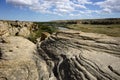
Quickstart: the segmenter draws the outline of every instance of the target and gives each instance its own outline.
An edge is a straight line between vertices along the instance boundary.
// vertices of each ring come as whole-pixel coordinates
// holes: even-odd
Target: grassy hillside
[[[67,25],[66,28],[77,30],[79,30],[85,32],[89,32],[96,33],[105,34],[109,36],[120,37],[120,25],[118,24],[104,25],[98,25],[84,24],[70,24],[72,25]]]
[[[40,37],[41,37],[41,33],[43,32],[47,32],[51,34],[52,34],[52,33],[57,31],[57,27],[53,26],[55,23],[52,23],[52,24],[48,22],[49,23],[45,22],[34,22],[34,25],[36,25],[36,29],[32,30],[32,31],[28,39],[33,42],[36,43],[36,39]]]
[[[85,32],[89,32],[96,33],[105,34],[109,36],[120,37],[120,18],[109,18],[105,19],[92,19],[78,20],[64,20],[58,21],[44,22],[34,22],[43,28],[40,28],[50,33],[54,32],[58,29],[55,28],[60,27],[65,27],[70,29],[79,30]]]
[[[116,24],[120,24],[120,18],[107,18],[105,19],[90,19],[76,20],[67,20],[55,21],[53,22],[59,23],[72,24],[91,24],[104,25]]]

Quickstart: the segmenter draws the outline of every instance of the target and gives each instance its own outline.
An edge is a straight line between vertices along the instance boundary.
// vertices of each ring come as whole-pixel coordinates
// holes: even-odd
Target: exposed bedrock
[[[36,45],[30,41],[22,37],[18,36],[10,35],[6,33],[8,32],[9,34],[9,28],[7,27],[2,27],[2,25],[1,24],[0,31],[0,60],[0,80],[120,80],[120,37],[111,37],[101,34],[89,33],[85,33],[77,31],[68,30],[64,31],[63,30],[48,36],[47,38],[42,40],[42,41],[37,43]],[[25,27],[21,27],[20,31],[19,29],[19,34],[21,33],[21,36],[25,35],[22,35],[22,32],[26,32],[26,28]]]
[[[41,42],[38,46],[38,50],[39,54],[43,57],[46,62],[46,63],[53,62],[54,65],[51,68],[51,69],[58,80],[120,80],[120,38],[109,37],[105,35],[102,34],[86,33],[74,31],[61,31],[53,35],[47,39]],[[43,54],[40,52],[42,48],[45,54]]]
[[[48,69],[48,67],[45,61],[37,54],[37,50],[36,45],[31,42],[28,40],[22,37],[14,37],[10,36],[12,37],[6,37],[3,42],[2,40],[0,43],[0,80],[56,80],[56,79],[51,71],[51,74]]]
[[[0,36],[4,37],[9,36],[16,36],[29,37],[29,36],[31,32],[32,31],[38,26],[36,25],[32,22],[18,21],[0,21]]]

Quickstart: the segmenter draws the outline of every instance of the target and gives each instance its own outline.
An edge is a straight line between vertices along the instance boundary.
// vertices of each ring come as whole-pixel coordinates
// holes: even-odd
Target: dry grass
[[[79,30],[85,32],[89,32],[96,33],[105,34],[109,36],[120,37],[120,25],[117,24],[117,25],[112,24],[114,25],[97,25],[83,24],[73,24],[71,25],[67,25],[66,27],[70,29]]]

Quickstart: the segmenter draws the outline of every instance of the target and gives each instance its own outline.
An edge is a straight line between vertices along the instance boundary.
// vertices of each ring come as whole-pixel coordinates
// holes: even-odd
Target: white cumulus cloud
[[[81,9],[86,9],[88,8],[84,5],[86,4],[90,4],[93,3],[88,0],[6,0],[6,2],[14,5],[17,6],[27,7],[32,10],[35,11],[43,13],[53,13],[57,14],[58,13],[59,14],[70,13],[78,11]]]
[[[116,12],[120,12],[120,0],[107,0],[103,1],[95,3],[95,5],[96,5],[100,6],[103,10],[102,11],[107,13]]]
[[[9,3],[20,6],[28,6],[33,5],[39,2],[39,0],[6,0],[7,3]]]
[[[83,13],[87,14],[85,13],[89,14],[96,13],[101,13],[100,11],[107,13],[118,12],[120,12],[120,0],[110,0],[100,1],[93,3],[92,0],[6,0],[6,2],[13,5],[22,7],[22,8],[26,7],[30,9],[31,10],[42,13],[56,14],[60,15],[67,14],[72,15],[76,14],[74,15],[78,14],[78,15]],[[98,10],[94,10],[94,8],[95,7],[97,6],[100,7]],[[88,6],[88,5],[90,6],[94,6],[91,10]]]

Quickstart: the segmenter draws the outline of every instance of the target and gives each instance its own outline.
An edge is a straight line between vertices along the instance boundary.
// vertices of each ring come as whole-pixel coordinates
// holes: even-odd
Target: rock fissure
[[[100,34],[91,33],[87,33],[75,31],[67,30],[69,31],[59,31],[59,32],[55,34],[49,35],[49,37],[45,39],[40,42],[36,43],[36,45],[24,37],[27,36],[29,36],[28,35],[30,31],[26,32],[26,27],[28,31],[27,23],[23,24],[27,26],[23,26],[22,23],[18,23],[14,22],[13,21],[12,26],[6,27],[0,27],[0,80],[120,80],[120,38],[117,38],[104,35]],[[33,23],[28,23],[29,27]],[[5,25],[7,26],[11,23],[7,24]],[[7,33],[4,31],[8,31]],[[26,33],[23,32],[25,31]]]
[[[108,64],[112,63],[110,59],[109,58],[110,55],[111,59],[118,61],[120,60],[119,57],[115,57],[118,56],[119,56],[119,52],[117,48],[120,48],[119,47],[119,43],[115,42],[111,42],[109,40],[110,44],[108,43],[97,42],[97,38],[91,39],[90,37],[90,41],[94,40],[92,41],[95,43],[97,43],[88,46],[89,38],[87,37],[88,44],[86,41],[85,45],[77,39],[79,38],[74,39],[73,36],[71,40],[69,36],[66,37],[66,35],[73,34],[69,33],[65,35],[65,37],[60,36],[62,35],[57,34],[57,38],[53,37],[55,36],[50,37],[54,39],[48,39],[47,41],[43,42],[41,46],[44,46],[44,50],[50,54],[52,54],[58,58],[58,55],[61,59],[60,53],[61,54],[65,55],[69,62],[66,62],[66,64],[72,65],[67,68],[68,69],[61,67],[65,65],[64,62],[67,60],[63,58],[62,59],[64,60],[58,61],[59,64],[55,65],[57,66],[57,73],[56,72],[54,73],[59,74],[57,76],[61,76],[62,79],[59,80],[63,80],[67,80],[65,79],[74,80],[79,80],[77,79],[84,80],[86,79],[91,80],[109,80],[114,79],[112,80],[120,79],[118,78],[120,77],[109,71],[110,70],[106,67],[110,66]],[[109,46],[109,48],[104,48],[104,45],[100,46],[98,46],[102,44],[106,44],[105,45]],[[108,61],[105,61],[105,62],[102,60],[106,59],[107,56]],[[65,71],[70,71],[67,73],[63,72]],[[113,47],[117,49],[112,50]],[[49,41],[54,40],[52,43]],[[49,58],[54,58],[52,57],[51,57]],[[63,52],[64,49],[64,54]],[[75,54],[75,59],[74,57]],[[59,79],[60,78],[58,77],[57,77]],[[115,43],[113,44],[111,43]],[[103,56],[104,54],[104,58]],[[101,63],[100,61],[101,59]],[[69,78],[68,76],[69,74]],[[115,47],[114,46],[115,44]],[[96,46],[98,47],[95,47]],[[53,61],[54,63],[54,60]]]

